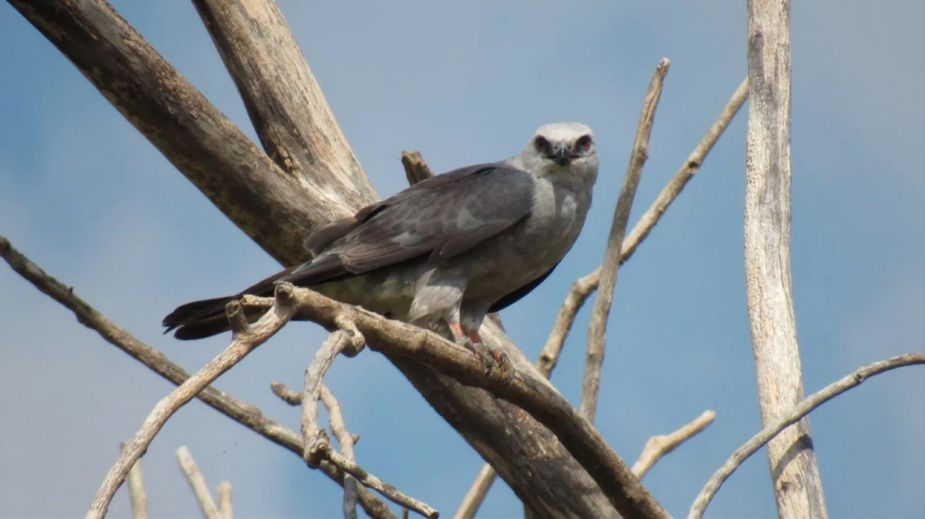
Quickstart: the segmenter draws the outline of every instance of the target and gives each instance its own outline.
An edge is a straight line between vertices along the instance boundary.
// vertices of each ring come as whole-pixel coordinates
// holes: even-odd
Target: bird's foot
[[[504,352],[497,351],[482,343],[478,330],[465,330],[460,323],[451,323],[449,327],[456,343],[461,345],[475,354],[483,366],[485,375],[491,375],[493,371],[496,371],[502,376],[511,371],[510,362],[507,356]]]

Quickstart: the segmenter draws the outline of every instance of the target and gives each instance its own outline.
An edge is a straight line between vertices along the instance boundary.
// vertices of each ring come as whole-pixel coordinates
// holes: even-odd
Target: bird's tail
[[[163,319],[162,325],[166,327],[165,333],[175,330],[174,335],[177,339],[186,340],[193,340],[209,337],[231,329],[225,311],[225,307],[228,302],[245,294],[261,296],[269,296],[273,294],[275,282],[289,273],[287,269],[259,282],[236,295],[195,301],[181,305]],[[249,320],[258,318],[260,314],[252,314],[247,314]]]

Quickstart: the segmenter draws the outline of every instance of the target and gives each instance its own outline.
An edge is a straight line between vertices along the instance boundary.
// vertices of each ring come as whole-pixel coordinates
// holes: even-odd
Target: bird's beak
[[[563,142],[559,142],[553,146],[551,158],[560,166],[564,166],[568,164],[572,161],[573,157],[567,144]]]

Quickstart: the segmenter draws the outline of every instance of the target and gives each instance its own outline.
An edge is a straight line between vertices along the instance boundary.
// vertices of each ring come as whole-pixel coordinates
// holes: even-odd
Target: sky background
[[[281,2],[283,11],[358,158],[383,197],[406,187],[399,157],[402,149],[419,149],[436,172],[517,153],[539,124],[561,120],[583,121],[596,129],[601,166],[593,207],[578,244],[544,285],[502,314],[508,331],[530,359],[537,356],[571,281],[599,265],[647,81],[662,55],[672,60],[631,225],[687,156],[746,73],[746,2],[490,2]],[[925,9],[922,1],[793,2],[793,73],[793,282],[805,386],[811,393],[870,361],[925,348]],[[5,2],[0,5],[0,234],[120,325],[192,371],[225,347],[227,336],[186,344],[161,334],[161,316],[187,300],[234,292],[279,268],[142,138],[50,43]],[[620,274],[611,316],[597,425],[610,444],[631,463],[650,435],[668,433],[708,409],[717,411],[716,423],[655,466],[644,481],[673,515],[683,516],[704,482],[731,452],[760,428],[745,299],[742,252],[745,108],[696,176]],[[0,517],[81,517],[119,448],[171,385],[105,342],[4,265],[0,267]],[[925,369],[912,366],[878,377],[812,413],[811,425],[831,517],[925,517]],[[199,510],[177,467],[173,451],[187,444],[211,486],[231,480],[238,517],[338,517],[340,488],[292,455],[196,401],[181,410],[157,437],[142,462],[153,517],[196,517]],[[348,427],[363,437],[356,449],[360,464],[450,517],[482,462],[382,356],[368,350],[355,359],[339,359],[326,380],[342,402]],[[254,135],[239,97],[190,2],[113,2],[157,50],[249,135]],[[277,400],[268,390],[271,380],[299,387],[306,366],[324,335],[318,326],[295,322],[216,383],[298,431],[298,412]],[[766,459],[762,450],[729,479],[708,510],[709,517],[776,517]],[[552,380],[567,398],[578,402],[588,308],[581,314]],[[482,508],[482,517],[520,517],[521,507],[511,491],[499,481]],[[123,488],[111,507],[111,517],[126,517],[130,508]]]

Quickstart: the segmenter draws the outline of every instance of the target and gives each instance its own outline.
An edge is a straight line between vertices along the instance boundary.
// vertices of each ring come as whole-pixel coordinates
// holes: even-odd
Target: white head
[[[561,122],[547,124],[539,127],[521,154],[512,160],[513,164],[533,174],[554,175],[568,172],[593,181],[597,174],[598,160],[593,132],[587,125],[574,122]]]

